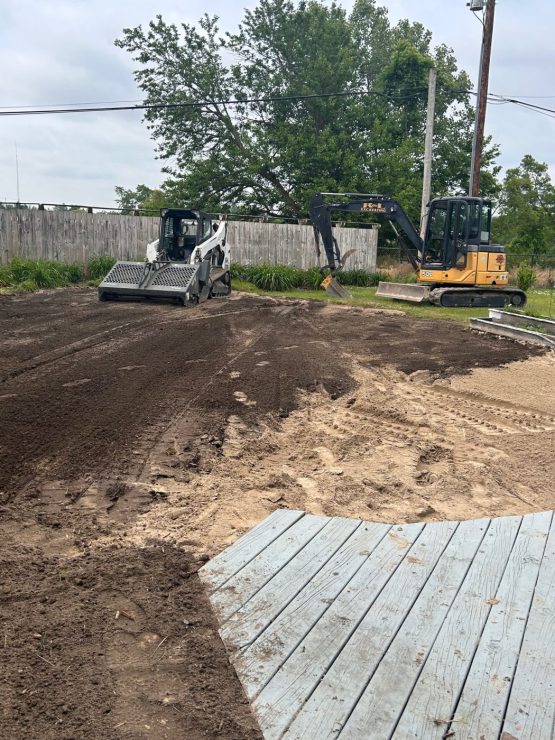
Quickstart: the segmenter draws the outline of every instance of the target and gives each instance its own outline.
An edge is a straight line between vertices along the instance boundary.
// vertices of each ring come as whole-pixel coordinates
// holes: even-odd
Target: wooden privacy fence
[[[126,216],[117,214],[97,213],[92,214],[74,211],[47,211],[20,209],[0,209],[0,262],[4,263],[13,257],[50,259],[71,263],[85,263],[93,255],[109,255],[122,260],[144,259],[147,244],[158,237],[159,218],[144,216]],[[228,241],[231,247],[232,261],[244,264],[287,264],[305,268],[318,264],[312,226],[306,225],[230,221],[228,227]],[[342,252],[354,250],[346,265],[347,269],[362,269],[373,272],[376,268],[378,228],[354,229],[337,227],[334,231]],[[325,264],[325,254],[321,244],[321,264]]]
[[[244,264],[257,264],[264,263],[293,265],[302,268],[307,268],[318,264],[315,248],[313,227],[309,225],[239,222],[230,222],[228,228],[228,238],[232,251],[232,261]],[[354,250],[346,265],[347,269],[362,269],[373,273],[376,269],[378,232],[377,228],[365,229],[343,228],[337,227],[333,231],[342,253]],[[320,264],[326,264],[325,252],[320,242],[321,257]]]
[[[150,217],[100,213],[92,214],[74,211],[6,210],[0,208],[0,261],[5,262],[13,257],[53,259],[69,263],[85,263],[93,255],[109,255],[124,260],[143,259],[147,243],[158,237],[159,219]]]

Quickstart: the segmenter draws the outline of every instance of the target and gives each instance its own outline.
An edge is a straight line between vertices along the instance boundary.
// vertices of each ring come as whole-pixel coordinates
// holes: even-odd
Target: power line
[[[143,102],[139,99],[125,99],[127,100],[96,101],[90,102],[68,103],[43,104],[39,105],[38,104],[30,105],[6,105],[0,106],[0,110],[18,109],[30,109],[34,108],[38,109],[43,108],[49,108],[65,106],[65,107],[76,106],[86,106],[109,105],[113,105],[123,103],[138,103]]]
[[[381,97],[391,100],[406,100],[427,94],[427,88],[421,88],[409,94],[396,96],[374,91],[348,91],[299,95],[261,97],[220,100],[211,100],[174,103],[163,103],[131,105],[117,105],[70,108],[46,108],[30,110],[21,108],[16,110],[0,110],[0,116],[43,115],[65,113],[79,113],[136,110],[150,110],[204,108],[216,105],[240,105],[258,103],[289,101],[299,101],[315,99],[324,99],[354,96],[374,96]],[[470,91],[452,91],[456,92],[472,92]]]
[[[506,102],[515,104],[539,111],[548,113],[555,114],[555,109],[548,108],[513,98],[499,96]]]
[[[86,113],[120,111],[163,110],[173,110],[203,108],[218,105],[238,106],[248,104],[326,99],[346,97],[365,96],[379,97],[392,101],[401,101],[423,96],[428,92],[423,88],[404,95],[390,95],[386,93],[375,91],[347,91],[299,95],[275,96],[220,100],[212,100],[171,103],[143,103],[131,105],[115,105],[111,104],[103,105],[98,103],[90,104],[73,103],[61,104],[67,107],[50,107],[36,108],[32,106],[22,106],[15,110],[7,110],[8,106],[0,106],[0,117],[59,114],[68,113]],[[514,98],[490,93],[488,97],[489,102],[497,104],[514,104],[545,115],[555,115],[555,109],[549,108]],[[450,89],[449,92],[454,93],[477,95],[475,91],[466,89],[456,90]],[[535,96],[547,98],[555,96]],[[50,104],[54,106],[59,104]]]

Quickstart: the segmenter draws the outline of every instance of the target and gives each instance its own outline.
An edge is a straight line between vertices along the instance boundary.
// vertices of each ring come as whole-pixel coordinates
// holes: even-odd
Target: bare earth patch
[[[500,516],[553,508],[555,500],[552,484],[555,474],[555,405],[552,399],[542,403],[541,388],[555,377],[555,358],[545,355],[499,369],[480,369],[466,376],[435,380],[426,372],[418,371],[408,376],[388,366],[377,369],[364,367],[360,358],[352,370],[358,387],[352,392],[334,400],[321,387],[302,395],[300,407],[284,419],[267,418],[249,426],[234,415],[229,417],[221,440],[198,439],[199,467],[208,466],[211,473],[197,475],[185,486],[170,477],[161,480],[161,488],[169,494],[163,510],[144,514],[132,535],[140,541],[148,531],[211,554],[220,550],[279,506],[332,516],[348,516],[391,523]],[[513,385],[519,389],[518,402],[508,400]],[[179,430],[174,429],[173,439],[179,439]]]
[[[94,291],[75,289],[0,298],[0,579],[0,736],[56,740],[258,738],[259,733],[217,631],[215,622],[196,572],[207,557],[227,546],[277,507],[301,508],[310,512],[391,522],[492,516],[553,508],[555,427],[554,356],[509,341],[480,337],[454,322],[411,319],[401,313],[240,296],[187,310],[174,306],[130,303],[99,304]]]

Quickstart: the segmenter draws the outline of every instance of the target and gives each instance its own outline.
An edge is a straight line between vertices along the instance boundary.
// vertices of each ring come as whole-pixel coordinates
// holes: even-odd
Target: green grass
[[[117,261],[114,257],[102,255],[98,255],[90,258],[87,265],[87,276],[89,280],[96,280],[100,279],[100,281],[104,278]]]
[[[84,278],[84,271],[82,267],[76,264],[67,264],[55,261],[38,259],[34,260],[18,258],[14,258],[5,265],[0,266],[0,289],[11,289],[22,292],[28,292],[45,288],[64,287],[81,282]]]
[[[0,293],[31,292],[42,289],[64,287],[76,284],[81,284],[87,279],[94,284],[98,284],[112,267],[116,260],[110,257],[99,256],[90,258],[87,267],[77,264],[67,264],[53,260],[12,258],[6,265],[0,265]]]
[[[259,289],[251,283],[239,280],[233,280],[233,289],[260,295],[268,295],[287,298],[296,298],[357,306],[390,309],[403,311],[407,314],[421,318],[438,318],[464,321],[474,317],[486,317],[488,313],[488,308],[448,308],[440,307],[429,304],[419,304],[397,301],[390,299],[376,296],[376,288],[370,288],[348,287],[354,298],[350,299],[333,298],[329,296],[322,290],[310,290],[296,289],[285,291],[270,291]],[[538,315],[555,318],[555,293],[547,289],[529,291],[527,309],[531,315]],[[552,300],[550,307],[550,293],[553,293]]]

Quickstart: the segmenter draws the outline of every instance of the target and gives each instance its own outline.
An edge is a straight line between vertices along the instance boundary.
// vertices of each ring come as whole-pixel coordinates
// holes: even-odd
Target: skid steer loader
[[[379,215],[390,222],[417,276],[417,284],[379,283],[377,295],[412,302],[429,302],[437,305],[453,307],[503,307],[509,304],[520,307],[526,304],[526,294],[518,288],[509,286],[504,246],[490,244],[491,202],[481,198],[464,196],[433,199],[429,206],[424,240],[419,235],[400,204],[387,196],[376,194],[342,193],[316,193],[310,200],[309,209],[312,222],[325,247],[329,273],[323,285],[334,295],[334,276],[343,269],[343,259],[332,229],[331,213],[335,211]],[[334,197],[333,201],[325,201],[328,196]]]
[[[100,301],[115,300],[126,298],[137,298],[170,299],[186,305],[197,304],[209,298],[228,296],[231,291],[230,268],[230,250],[226,240],[227,226],[226,221],[212,221],[209,215],[200,211],[173,208],[161,210],[159,238],[148,245],[144,262],[118,261],[106,276],[98,288]]]

